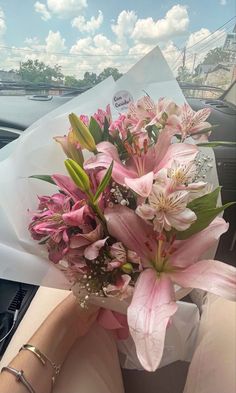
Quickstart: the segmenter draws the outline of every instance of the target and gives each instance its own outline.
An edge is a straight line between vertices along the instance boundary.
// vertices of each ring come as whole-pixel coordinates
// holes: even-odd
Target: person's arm
[[[64,361],[71,347],[78,337],[86,334],[96,317],[96,311],[93,307],[88,310],[82,311],[73,295],[69,295],[64,301],[57,306],[40,327],[28,342],[37,348],[53,362],[57,365],[61,365]],[[52,379],[54,371],[48,360],[44,366],[37,357],[33,353],[28,350],[21,350],[8,366],[18,370],[23,370],[26,378],[32,386],[36,393],[51,393]],[[15,377],[5,370],[0,375],[0,393],[26,393],[28,389],[21,383],[17,382]]]

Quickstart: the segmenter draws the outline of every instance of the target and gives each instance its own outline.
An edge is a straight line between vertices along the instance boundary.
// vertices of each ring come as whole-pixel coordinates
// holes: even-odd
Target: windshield
[[[212,0],[196,2],[192,0],[176,1],[147,0],[134,2],[130,0],[123,1],[87,0],[45,0],[37,1],[1,0],[0,5],[0,94],[15,95],[23,94],[60,95],[74,91],[79,93],[95,85],[110,75],[116,80],[156,45],[160,47],[164,56],[187,97],[208,98],[219,98],[235,79],[236,73],[235,63],[236,57],[236,33],[235,4],[234,0]]]

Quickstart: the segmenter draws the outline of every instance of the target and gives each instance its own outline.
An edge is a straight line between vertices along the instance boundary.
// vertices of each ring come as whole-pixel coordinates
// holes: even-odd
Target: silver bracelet
[[[10,373],[16,377],[16,381],[19,382],[21,382],[27,389],[30,393],[36,393],[32,386],[31,385],[27,380],[24,375],[24,374],[23,370],[18,370],[8,366],[9,367],[3,367],[1,371],[1,372],[6,371]]]

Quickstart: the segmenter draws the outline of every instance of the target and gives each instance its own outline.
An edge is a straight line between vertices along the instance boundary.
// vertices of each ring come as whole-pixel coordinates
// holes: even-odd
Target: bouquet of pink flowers
[[[65,164],[69,176],[58,174],[33,176],[55,184],[59,191],[49,196],[39,196],[38,210],[33,216],[29,228],[32,237],[47,248],[50,261],[62,269],[71,282],[77,283],[81,291],[80,303],[84,307],[91,296],[114,297],[121,300],[131,298],[127,316],[130,333],[135,343],[139,360],[146,370],[153,371],[159,366],[163,352],[166,330],[177,307],[174,288],[175,283],[184,288],[199,288],[236,301],[236,280],[234,268],[219,261],[201,259],[204,252],[214,245],[222,234],[228,230],[228,224],[221,218],[217,217],[229,204],[222,206],[217,205],[220,188],[214,189],[206,181],[206,173],[212,166],[209,157],[200,154],[198,145],[193,143],[193,138],[205,145],[212,126],[206,121],[210,113],[209,108],[195,112],[186,104],[180,106],[164,98],[155,103],[148,95],[134,103],[130,103],[127,112],[120,115],[117,120],[112,121],[109,105],[104,112],[101,108],[90,119],[84,115],[78,117],[72,113],[69,117],[71,127],[67,136],[54,138],[61,145],[67,157]],[[85,157],[84,150],[91,153]]]

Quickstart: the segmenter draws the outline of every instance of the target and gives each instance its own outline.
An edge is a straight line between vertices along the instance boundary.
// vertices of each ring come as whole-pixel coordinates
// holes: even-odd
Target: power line
[[[41,50],[29,48],[23,48],[0,45],[0,48],[8,50],[35,53],[40,53],[48,55],[58,55],[66,57],[128,57],[126,56],[131,57],[142,56],[146,54],[145,52],[133,53],[134,54],[127,53],[113,54],[115,53],[109,54],[90,54],[84,54],[86,53],[81,54],[60,52],[48,52],[44,50]],[[194,47],[203,41],[207,39],[225,26],[229,23],[234,20],[236,16],[233,16],[233,17],[207,36],[203,38],[202,39],[191,46],[187,48],[188,50]],[[173,51],[169,51],[170,54]]]
[[[187,48],[190,49],[197,45],[208,38],[214,34],[218,31],[220,30],[229,23],[236,18],[236,15],[231,18],[221,26],[219,27],[214,31],[207,36],[202,39],[191,46]]]

